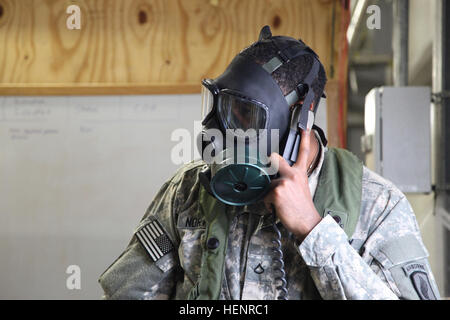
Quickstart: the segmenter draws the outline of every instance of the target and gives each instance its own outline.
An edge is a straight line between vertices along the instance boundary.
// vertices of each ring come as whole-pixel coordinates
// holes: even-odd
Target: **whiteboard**
[[[97,281],[100,275],[125,248],[150,202],[165,180],[170,178],[179,165],[172,162],[171,150],[178,142],[170,140],[174,130],[183,128],[194,134],[194,121],[200,120],[200,95],[153,95],[149,96],[106,96],[0,97],[0,299],[99,299],[103,293]],[[65,272],[69,265],[79,265],[81,273],[81,288],[69,290],[65,284],[69,275]]]

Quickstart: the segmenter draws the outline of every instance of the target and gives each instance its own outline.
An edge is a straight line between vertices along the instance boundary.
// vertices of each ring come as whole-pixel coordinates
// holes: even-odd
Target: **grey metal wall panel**
[[[431,192],[431,139],[430,116],[430,88],[426,87],[380,87],[367,96],[366,105],[372,106],[368,109],[372,110],[375,103],[376,123],[374,138],[374,151],[376,167],[376,171],[384,177],[391,181],[404,192]]]

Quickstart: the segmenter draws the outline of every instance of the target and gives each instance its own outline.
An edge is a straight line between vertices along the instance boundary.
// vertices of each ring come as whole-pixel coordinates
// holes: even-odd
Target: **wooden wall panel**
[[[199,92],[201,78],[218,76],[238,52],[255,41],[262,26],[269,23],[275,36],[279,34],[300,37],[318,53],[329,74],[331,62],[337,63],[338,48],[331,47],[333,7],[338,18],[341,5],[339,0],[80,0],[76,1],[60,0],[0,0],[0,94],[71,94],[152,93],[188,93]],[[69,30],[66,26],[66,7],[72,3],[81,7],[81,30]],[[340,24],[336,22],[335,39],[340,39]]]

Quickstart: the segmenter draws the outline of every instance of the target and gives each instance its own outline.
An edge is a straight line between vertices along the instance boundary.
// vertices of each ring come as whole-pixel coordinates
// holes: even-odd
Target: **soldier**
[[[316,110],[326,82],[325,71],[316,54],[300,40],[282,36],[273,36],[267,26],[260,31],[259,40],[239,53],[219,78],[203,81],[203,97],[204,131],[200,143],[203,159],[185,165],[163,185],[148,209],[127,248],[99,279],[106,299],[439,299],[439,294],[427,259],[428,253],[423,243],[415,216],[405,196],[391,183],[368,169],[350,152],[335,148],[327,148],[327,142],[321,129],[313,124]],[[205,161],[208,149],[212,159],[236,159],[228,154],[232,148],[222,139],[207,134],[211,128],[217,133],[235,129],[278,130],[278,137],[271,130],[264,134],[270,141],[267,155],[271,155],[269,164],[278,163],[278,174],[269,174],[262,160],[258,158],[257,164],[249,164],[248,158],[236,163]],[[254,136],[245,135],[245,144],[248,150],[261,142],[262,130]],[[271,153],[275,144],[279,144],[279,153]],[[240,138],[234,132],[233,141]]]

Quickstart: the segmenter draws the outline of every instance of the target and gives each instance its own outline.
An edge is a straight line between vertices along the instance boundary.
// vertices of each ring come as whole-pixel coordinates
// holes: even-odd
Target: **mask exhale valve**
[[[212,179],[211,184],[211,188],[214,195],[223,202],[230,205],[244,205],[253,203],[255,198],[260,199],[266,192],[270,185],[270,179],[263,169],[255,165],[247,164],[231,164],[219,169]]]
[[[245,156],[244,159],[238,160],[229,149],[225,149],[217,156],[226,159],[219,163],[215,163],[211,165],[212,178],[210,184],[211,190],[214,196],[219,200],[229,205],[238,206],[251,204],[263,198],[270,188],[271,179],[266,167],[256,158]]]

